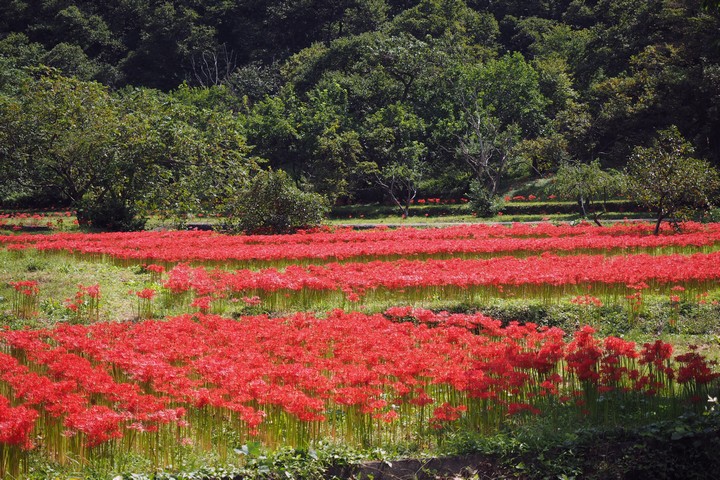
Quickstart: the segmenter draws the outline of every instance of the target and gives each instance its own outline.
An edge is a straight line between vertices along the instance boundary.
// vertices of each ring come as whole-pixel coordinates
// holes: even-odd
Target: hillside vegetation
[[[140,229],[150,212],[178,215],[209,213],[236,216],[259,170],[282,170],[274,184],[325,197],[307,196],[312,208],[323,212],[328,203],[386,201],[405,215],[413,199],[473,197],[478,213],[492,213],[510,180],[551,175],[566,166],[588,165],[598,169],[622,171],[631,157],[655,158],[664,144],[678,146],[676,158],[702,160],[691,168],[701,172],[720,161],[720,50],[717,35],[720,19],[717,6],[695,0],[548,0],[491,2],[480,0],[278,0],[134,1],[31,0],[3,2],[0,8],[0,196],[3,206],[63,204],[78,209],[80,221],[115,229]]]

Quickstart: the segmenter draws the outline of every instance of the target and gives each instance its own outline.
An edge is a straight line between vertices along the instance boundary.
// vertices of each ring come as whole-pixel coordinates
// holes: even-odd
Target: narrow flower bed
[[[646,255],[619,256],[587,255],[558,256],[547,253],[537,257],[522,258],[504,257],[482,260],[401,260],[392,262],[332,263],[319,266],[291,266],[282,271],[273,268],[256,271],[244,269],[232,272],[218,269],[212,270],[180,264],[169,271],[163,286],[170,294],[179,296],[191,291],[197,296],[212,296],[217,299],[236,298],[255,295],[270,302],[283,302],[278,292],[292,296],[290,302],[301,304],[320,301],[323,295],[328,299],[357,301],[364,296],[397,292],[411,302],[440,293],[446,298],[479,296],[489,298],[511,288],[521,288],[523,295],[544,298],[558,297],[591,287],[594,296],[618,299],[646,288],[650,282],[669,291],[679,283],[684,284],[689,294],[700,294],[716,287],[720,274],[720,252],[707,254],[650,256]]]
[[[28,235],[0,236],[0,244],[15,250],[31,247],[41,251],[59,251],[89,255],[106,255],[118,259],[151,262],[158,261],[171,263],[185,261],[246,262],[278,262],[291,263],[300,260],[320,260],[325,261],[385,257],[482,255],[486,256],[531,254],[552,251],[559,252],[610,251],[620,252],[662,249],[714,249],[720,242],[720,226],[695,224],[685,224],[682,234],[667,228],[661,236],[651,235],[651,228],[646,224],[622,225],[604,228],[589,226],[556,226],[552,224],[500,226],[476,225],[438,229],[418,229],[404,228],[396,230],[380,229],[365,231],[339,230],[276,236],[232,236],[206,232],[149,232],[92,234],[62,233],[45,236]]]

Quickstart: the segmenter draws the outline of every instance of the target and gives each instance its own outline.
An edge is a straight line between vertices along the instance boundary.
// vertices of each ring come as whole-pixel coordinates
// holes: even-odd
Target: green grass
[[[424,214],[415,215],[411,213],[410,217],[403,219],[399,215],[377,217],[365,216],[353,216],[349,218],[332,218],[327,221],[328,225],[335,226],[341,225],[354,226],[389,225],[395,226],[432,225],[467,223],[522,222],[576,222],[585,221],[592,222],[592,219],[585,219],[577,214],[537,214],[527,215],[523,214],[511,215],[499,215],[494,217],[482,218],[467,214],[460,215],[442,214],[438,215]],[[633,213],[609,212],[601,217],[600,222],[613,221],[648,219],[648,215],[643,213]]]
[[[396,208],[388,205],[366,204],[334,207],[325,224],[332,226],[344,226],[365,227],[375,225],[402,226],[425,225],[438,225],[497,222],[578,222],[584,220],[578,213],[522,213],[504,214],[486,218],[477,217],[470,212],[467,204],[437,204],[412,205],[408,218],[403,219]],[[50,234],[54,232],[98,232],[94,229],[76,226],[76,216],[64,217],[50,217],[53,224],[52,229],[48,229],[46,222],[30,218],[11,218],[3,220],[4,228],[0,229],[0,234],[10,234],[29,233]],[[175,229],[195,226],[216,228],[223,222],[218,216],[190,215],[182,219],[151,216],[144,227],[148,230],[159,229]],[[526,207],[535,210],[546,208],[548,212],[552,212],[552,205],[573,206],[574,202],[513,202],[509,204],[514,209]],[[609,212],[601,217],[601,222],[628,219],[645,219],[652,216],[641,212]],[[15,225],[25,227],[20,230],[12,230]],[[22,211],[16,211],[16,213],[33,213]]]
[[[40,314],[36,320],[19,322],[34,326],[46,326],[70,320],[69,310],[63,305],[64,300],[73,297],[77,291],[79,284],[86,285],[100,284],[101,289],[100,312],[100,319],[117,321],[130,320],[135,316],[135,301],[128,293],[129,290],[139,290],[149,283],[150,276],[137,267],[125,268],[115,265],[111,262],[100,262],[82,259],[66,255],[47,254],[30,250],[15,252],[0,250],[0,311],[6,312],[10,310],[13,290],[7,283],[18,281],[37,281],[40,289],[39,300]]]

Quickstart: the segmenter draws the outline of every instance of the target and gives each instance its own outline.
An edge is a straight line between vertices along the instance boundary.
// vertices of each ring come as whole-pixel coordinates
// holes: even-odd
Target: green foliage
[[[35,80],[29,80],[23,83],[19,96],[8,98],[0,110],[1,123],[0,140],[4,154],[0,158],[0,164],[6,179],[40,192],[58,191],[72,202],[78,202],[101,178],[106,179],[114,173],[110,163],[108,150],[118,118],[113,99],[105,87],[95,82],[84,82],[50,73]]]
[[[483,184],[476,180],[475,180],[470,183],[470,191],[468,192],[469,206],[473,213],[480,217],[486,218],[495,216],[498,212],[502,210],[504,203],[501,197],[492,194]]]
[[[578,163],[566,163],[560,166],[556,176],[556,189],[559,196],[576,199],[584,218],[592,217],[596,224],[600,224],[599,217],[607,211],[607,203],[609,199],[624,193],[626,181],[623,175],[616,171],[610,170],[602,170],[598,159],[588,164]]]
[[[697,210],[705,210],[713,205],[714,194],[720,189],[720,173],[706,161],[692,157],[694,149],[682,136],[675,126],[658,132],[658,137],[650,147],[636,147],[627,165],[628,187],[629,194],[640,203],[652,209],[655,213],[657,221],[655,232],[658,233],[661,222],[665,219],[677,219],[687,218]]]
[[[514,434],[516,442],[523,443],[504,456],[508,465],[520,471],[529,479],[554,478],[579,478],[596,479],[619,478],[651,478],[668,479],[681,477],[698,479],[713,478],[719,462],[713,450],[717,447],[718,416],[714,411],[707,414],[684,414],[680,418],[637,425],[632,424],[644,423],[637,415],[628,419],[628,424],[613,428],[589,427],[578,428],[578,420],[566,418],[564,423],[557,427],[557,421],[546,425],[535,425]]]
[[[471,82],[476,82],[480,89],[477,93],[483,105],[488,106],[504,127],[514,124],[518,125],[524,135],[533,136],[537,135],[545,123],[544,112],[548,101],[540,92],[538,72],[525,59],[520,53],[514,53],[502,57],[496,60],[492,60],[480,66],[470,78]]]
[[[518,162],[520,158],[516,149],[520,136],[519,128],[515,123],[503,129],[499,119],[492,114],[492,109],[488,110],[478,103],[474,103],[467,106],[463,106],[457,114],[457,120],[449,121],[442,126],[444,135],[448,135],[452,140],[448,140],[453,148],[454,157],[459,159],[469,168],[474,180],[488,190],[490,196],[494,196],[498,193],[501,183]]]
[[[523,175],[528,169],[521,166],[526,163],[518,147],[523,138],[533,138],[544,121],[542,113],[543,106],[547,101],[540,92],[538,73],[519,54],[503,56],[498,59],[466,65],[458,63],[447,74],[451,86],[445,94],[442,116],[437,121],[433,139],[440,150],[450,153],[452,160],[462,163],[472,174],[475,180],[483,184],[492,196],[497,195],[504,181],[512,174]]]
[[[485,12],[478,12],[468,7],[463,0],[422,0],[415,6],[405,10],[396,16],[392,21],[391,31],[408,33],[419,39],[423,39],[427,37],[440,38],[446,38],[465,46],[476,45],[493,46],[496,38],[499,33],[497,22],[493,16]]]
[[[406,104],[396,103],[380,110],[366,119],[363,132],[366,139],[365,152],[369,161],[358,163],[358,171],[380,187],[392,200],[399,210],[401,215],[408,216],[409,206],[416,196],[419,183],[423,175],[427,148],[422,139],[425,128],[424,122]]]
[[[283,170],[261,170],[250,179],[247,186],[238,192],[236,196],[228,202],[225,212],[228,217],[226,228],[231,232],[260,233],[289,233],[302,228],[314,227],[320,225],[329,209],[326,199],[317,193],[301,191]]]
[[[331,200],[348,193],[349,176],[360,156],[362,148],[359,137],[349,116],[349,102],[347,90],[337,83],[329,82],[309,90],[304,101],[289,87],[274,97],[267,97],[252,108],[245,119],[249,142],[255,145],[257,154],[269,159],[270,167],[284,169],[291,173],[294,178],[301,178]]]
[[[175,213],[211,211],[218,208],[229,193],[246,180],[249,171],[256,168],[255,160],[248,157],[249,150],[237,118],[229,113],[181,104],[155,91],[143,89],[129,90],[114,94],[100,84],[61,76],[53,71],[38,73],[38,78],[26,78],[19,87],[16,95],[0,95],[0,178],[14,189],[36,198],[60,198],[64,204],[80,209],[79,220],[107,228],[137,229],[144,223],[139,219],[155,209]]]
[[[383,170],[397,151],[378,158],[376,129],[371,120],[399,105],[424,125],[412,140],[424,147],[422,184],[446,192],[467,192],[470,174],[493,192],[505,187],[508,179],[548,174],[573,158],[583,163],[598,157],[604,166],[622,169],[636,145],[649,145],[656,132],[676,124],[696,150],[694,155],[717,165],[720,155],[720,54],[716,44],[720,18],[716,1],[613,0],[583,1],[391,0],[210,0],[202,2],[11,1],[0,4],[0,93],[3,166],[17,162],[26,172],[23,176],[13,167],[0,186],[4,200],[40,202],[68,196],[67,189],[83,187],[92,169],[81,162],[104,166],[98,174],[133,180],[119,185],[72,192],[74,200],[110,195],[141,211],[157,208],[177,214],[215,209],[233,187],[231,171],[237,171],[240,185],[252,169],[251,152],[330,198],[378,200],[388,193],[376,185],[370,188],[357,167],[370,161]],[[42,167],[35,176],[24,166],[37,149],[45,164],[65,168],[77,157],[78,181],[34,182],[51,175]],[[69,80],[58,81],[54,98],[47,94],[48,82],[37,74],[48,66],[66,79],[72,76],[78,93],[74,98]],[[159,88],[171,95],[149,90],[140,105],[132,106],[129,86]],[[233,134],[225,147],[217,129],[204,127],[205,122],[220,121]],[[172,189],[176,202],[159,199]],[[209,176],[199,165],[212,160]],[[478,167],[494,151],[489,168]],[[435,188],[423,180],[442,177]],[[235,147],[244,161],[230,158]],[[126,124],[139,118],[138,129]],[[209,188],[199,199],[192,194]]]
[[[113,231],[133,231],[142,230],[147,222],[147,218],[140,216],[135,206],[127,203],[120,198],[115,197],[111,195],[102,198],[98,198],[87,195],[79,202],[77,210],[77,218],[80,224]]]

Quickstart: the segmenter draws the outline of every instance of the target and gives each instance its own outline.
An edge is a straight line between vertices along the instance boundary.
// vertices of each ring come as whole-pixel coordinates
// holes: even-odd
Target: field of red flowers
[[[148,282],[127,294],[128,301],[137,303],[135,322],[119,322],[103,309],[103,284],[79,285],[75,296],[64,301],[65,321],[37,328],[5,327],[0,333],[0,478],[20,475],[28,451],[40,451],[55,463],[88,462],[98,456],[138,454],[161,466],[173,465],[177,447],[214,451],[225,457],[247,442],[306,448],[322,440],[363,447],[413,440],[431,448],[445,434],[461,429],[488,433],[560,411],[571,412],[579,419],[620,419],[635,412],[665,416],[703,408],[708,396],[717,397],[718,372],[697,348],[675,353],[673,346],[660,338],[641,344],[617,337],[601,337],[587,324],[570,331],[529,323],[504,323],[480,313],[452,313],[422,308],[429,297],[473,302],[478,307],[495,298],[532,298],[593,308],[611,302],[627,305],[627,323],[647,296],[666,298],[668,308],[716,300],[720,275],[720,225],[689,224],[653,237],[651,225],[637,224],[607,227],[542,225],[468,226],[431,229],[326,230],[282,236],[228,236],[205,232],[149,232],[118,234],[7,235],[0,238],[7,261],[29,254],[126,262],[130,269],[142,264]],[[12,297],[4,318],[42,318],[43,280],[15,279],[6,286]],[[239,315],[232,305],[262,309],[265,315]]]

